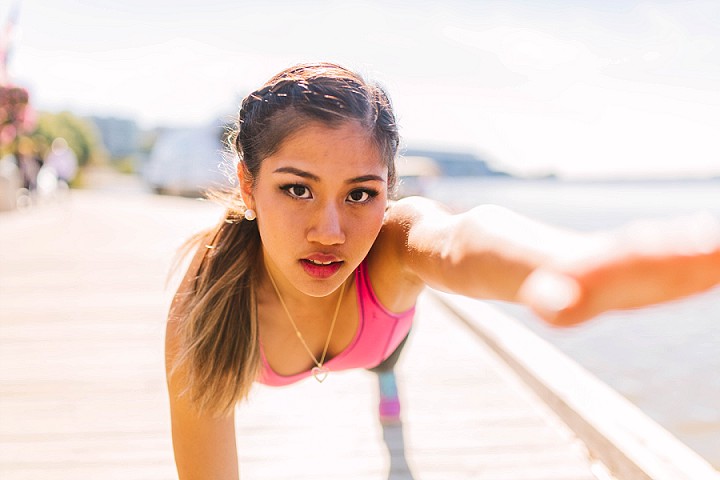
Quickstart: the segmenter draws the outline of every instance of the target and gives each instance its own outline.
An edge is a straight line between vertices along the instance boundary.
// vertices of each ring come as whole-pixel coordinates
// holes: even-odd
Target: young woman
[[[392,421],[400,415],[391,368],[411,327],[416,300],[425,286],[474,297],[526,303],[550,323],[569,326],[610,309],[640,306],[706,289],[720,281],[720,237],[716,223],[698,221],[693,242],[675,242],[672,228],[661,226],[649,234],[610,233],[583,235],[544,226],[497,207],[483,206],[455,215],[433,201],[417,197],[391,202],[396,176],[394,163],[400,138],[389,99],[380,87],[335,64],[297,65],[278,74],[243,101],[231,143],[236,152],[239,187],[230,195],[228,211],[217,227],[196,237],[197,251],[180,286],[169,314],[166,349],[174,450],[180,478],[238,478],[233,409],[256,382],[280,386],[311,377],[321,382],[335,371],[352,368],[375,369],[380,379],[382,421]]]

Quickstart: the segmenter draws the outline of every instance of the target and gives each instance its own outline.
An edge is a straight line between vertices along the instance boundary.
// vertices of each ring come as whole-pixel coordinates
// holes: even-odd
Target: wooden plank
[[[193,200],[150,196],[75,192],[67,203],[2,216],[0,223],[0,477],[4,480],[167,479],[176,477],[172,454],[163,365],[164,318],[172,289],[164,285],[175,248],[191,233],[216,221],[219,209]],[[423,296],[412,336],[398,368],[404,410],[402,426],[383,428],[376,419],[377,384],[373,373],[356,371],[333,374],[322,386],[310,380],[285,388],[255,387],[248,403],[240,406],[236,415],[242,479],[314,479],[394,480],[466,478],[582,480],[596,478],[582,444],[514,375],[485,344],[472,335],[432,299]]]

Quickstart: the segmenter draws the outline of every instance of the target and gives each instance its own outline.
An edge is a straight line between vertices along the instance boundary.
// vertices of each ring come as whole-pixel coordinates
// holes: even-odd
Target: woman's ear
[[[237,171],[238,183],[243,201],[246,207],[250,209],[254,209],[253,184],[250,174],[247,170],[243,162],[238,162],[237,167]]]

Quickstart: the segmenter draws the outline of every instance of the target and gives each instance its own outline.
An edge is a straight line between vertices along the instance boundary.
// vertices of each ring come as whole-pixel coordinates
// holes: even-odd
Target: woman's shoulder
[[[415,196],[406,197],[390,203],[386,211],[384,222],[384,230],[407,237],[412,232],[420,232],[431,233],[454,221],[456,216],[449,208],[437,201],[424,197]]]
[[[403,250],[407,243],[407,236],[411,227],[422,214],[421,205],[425,199],[418,197],[413,197],[389,202],[384,215],[383,224],[378,236],[369,255],[369,259],[373,264],[372,260],[380,256],[383,260],[383,264],[389,263],[394,264],[400,262],[404,254]]]
[[[411,226],[416,222],[429,216],[438,215],[448,215],[451,213],[449,209],[437,201],[425,197],[417,196],[411,196],[389,202],[385,217],[385,225],[394,225],[398,224],[406,226]]]
[[[390,202],[386,211],[383,226],[376,242],[379,250],[392,255],[400,261],[408,261],[408,255],[412,255],[417,246],[413,239],[431,237],[441,230],[445,224],[452,221],[452,211],[438,202],[421,196],[413,196]]]
[[[411,255],[409,237],[414,226],[442,207],[434,201],[421,197],[407,197],[390,203],[386,211],[383,226],[366,260],[366,265],[371,282],[381,302],[393,311],[403,311],[415,304],[415,300],[424,287],[423,283],[414,272],[411,267]]]

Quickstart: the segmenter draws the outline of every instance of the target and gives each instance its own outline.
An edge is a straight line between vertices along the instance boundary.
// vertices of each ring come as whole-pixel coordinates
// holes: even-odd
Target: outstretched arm
[[[708,289],[720,282],[720,227],[717,220],[709,217],[631,225],[622,230],[593,233],[578,233],[557,228],[534,221],[497,206],[480,206],[455,216],[431,200],[410,197],[395,204],[389,214],[402,247],[399,252],[406,269],[423,282],[437,289],[479,298],[520,302],[529,306],[546,321],[558,325],[579,323],[608,310],[639,307],[670,300]]]

